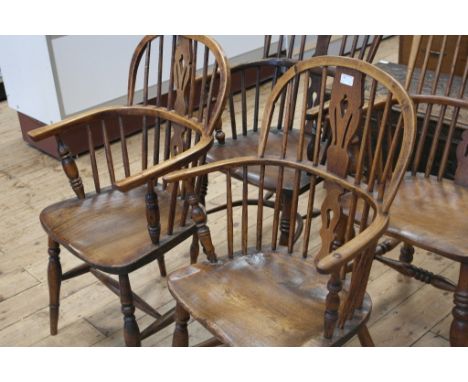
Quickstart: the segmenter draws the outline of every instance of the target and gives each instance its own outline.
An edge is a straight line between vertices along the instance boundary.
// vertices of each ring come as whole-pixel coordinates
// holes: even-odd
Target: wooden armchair
[[[468,206],[466,172],[468,113],[467,91],[466,87],[468,76],[468,41],[466,36],[413,36],[406,74],[405,85],[416,105],[418,127],[417,132],[417,145],[409,168],[410,172],[402,183],[401,190],[395,201],[388,233],[392,238],[383,242],[378,245],[376,259],[407,276],[412,277],[446,291],[455,292],[453,316],[450,338],[450,344],[468,346],[468,307],[465,296],[468,292],[468,272],[465,265],[468,251],[464,238],[468,233],[466,226],[466,207]],[[457,283],[411,264],[415,250],[413,245],[461,263],[460,275]],[[399,262],[382,255],[395,247],[401,243]]]
[[[468,346],[468,246],[466,238],[468,234],[468,130],[457,126],[458,119],[462,111],[468,112],[468,101],[440,96],[413,95],[413,99],[419,110],[426,114],[425,122],[418,135],[416,149],[413,157],[411,169],[403,181],[392,208],[392,216],[387,233],[396,240],[381,244],[378,252],[377,259],[403,274],[417,279],[447,291],[454,292],[453,320],[450,331],[450,343],[454,346]],[[414,251],[413,245],[451,259],[460,263],[460,275],[457,283],[411,264]],[[403,242],[401,261],[393,260],[381,255],[399,243]],[[456,150],[451,150],[457,130],[461,130],[462,139],[456,146]],[[437,109],[439,114],[438,122],[434,124],[428,116]],[[426,146],[430,154],[426,158],[422,154]],[[444,123],[445,116],[451,120],[449,126]],[[433,136],[427,135],[431,128]]]
[[[447,97],[458,99],[467,99],[467,93],[466,85],[468,66],[468,36],[421,36],[400,36],[400,43],[399,64],[384,62],[376,64],[401,82],[410,95],[418,97],[424,95]],[[436,100],[435,103],[430,102],[417,108],[418,136],[424,131],[423,141],[427,141],[419,149],[418,157],[424,160],[418,160],[419,167],[415,171],[425,173],[426,159],[432,156],[430,140],[445,140],[444,135],[435,137],[436,125],[442,131],[448,131],[451,124],[452,113],[446,112]],[[456,166],[455,152],[460,141],[463,128],[468,128],[468,112],[461,107],[456,117],[457,128],[453,131],[454,135],[449,138],[451,142],[447,149],[451,159],[443,177],[453,180]],[[405,241],[400,250],[400,261],[411,263],[413,259],[414,248]],[[392,249],[399,244],[399,240],[388,240],[379,246],[379,255]],[[442,157],[438,155],[432,169],[438,169],[442,164],[438,162]],[[431,172],[432,175],[437,175],[437,170]]]
[[[186,221],[187,207],[185,189],[175,184],[169,187],[160,182],[162,176],[172,170],[199,165],[213,141],[212,133],[224,107],[230,74],[224,55],[218,45],[209,38],[201,36],[174,36],[167,46],[169,54],[165,54],[164,36],[146,36],[135,51],[130,70],[128,105],[135,103],[136,80],[140,59],[145,55],[145,64],[142,70],[144,84],[141,93],[143,106],[105,107],[81,114],[58,123],[31,131],[28,135],[35,141],[55,136],[64,170],[77,197],[59,202],[44,209],[40,216],[41,223],[48,235],[49,256],[48,275],[50,302],[50,328],[52,336],[57,334],[60,287],[62,281],[90,272],[120,297],[124,316],[124,335],[127,346],[139,346],[141,340],[173,322],[173,310],[162,315],[131,291],[129,273],[157,259],[162,277],[166,274],[164,254],[181,242],[195,233],[194,225]],[[61,137],[65,132],[80,128],[87,135],[89,147],[89,167],[81,161],[76,162]],[[63,273],[59,258],[60,244],[82,260],[82,265]],[[134,317],[135,306],[157,320],[141,333]],[[153,43],[157,43],[156,56],[156,86],[150,87],[150,50]],[[200,48],[203,53],[201,75],[197,77],[197,53]],[[142,133],[133,137],[126,134],[136,127]],[[94,186],[95,192],[85,193],[84,185]],[[209,77],[209,57],[214,57],[214,63]],[[92,181],[81,177],[92,173]],[[191,251],[199,251],[196,240]],[[156,106],[149,106],[153,94]],[[118,281],[105,274],[118,275]],[[105,150],[97,150],[102,144]],[[163,77],[168,74],[168,83]]]
[[[388,225],[388,212],[409,161],[415,133],[414,105],[401,86],[388,75],[371,65],[355,59],[336,57],[318,57],[297,63],[279,79],[268,99],[263,116],[257,155],[237,157],[166,175],[164,179],[169,182],[185,180],[194,221],[208,261],[186,267],[171,274],[167,284],[176,301],[176,325],[173,342],[176,346],[188,346],[187,323],[191,315],[216,337],[200,345],[223,344],[237,346],[318,346],[341,345],[357,333],[362,345],[373,345],[366,326],[371,309],[371,300],[365,292],[376,243]],[[326,166],[319,164],[320,138],[318,133],[312,160],[308,159],[304,146],[311,72],[321,73],[321,83],[332,82],[328,113],[324,112],[326,98],[324,85],[318,97],[319,113],[316,130],[322,133],[324,123],[328,123],[332,135]],[[219,227],[219,220],[208,228],[206,215],[193,190],[193,178],[220,170],[226,175],[226,227]],[[282,245],[279,239],[281,201],[286,179],[292,179],[291,217],[299,211],[305,211],[305,227],[297,241],[295,225],[291,219],[286,245]],[[301,84],[295,119],[291,119],[292,107],[287,107],[283,121],[284,129],[279,150],[271,151],[270,140],[282,94],[286,90],[288,106],[297,81]],[[265,211],[263,196],[268,172],[276,176],[274,208]],[[297,124],[298,142],[294,151],[289,148],[292,124]],[[383,107],[375,98],[376,88],[386,88],[387,98]],[[395,124],[389,120],[391,105],[398,105],[402,112]],[[351,261],[353,265],[350,279],[342,281],[341,269]],[[240,212],[232,207],[236,190],[242,195]],[[300,180],[308,178],[308,191],[300,197]],[[320,208],[321,223],[312,218],[315,205]],[[253,170],[260,175],[253,187],[249,177]],[[258,204],[249,207],[248,198],[257,195]],[[354,223],[358,213],[361,219],[356,234]],[[371,92],[365,91],[364,82],[370,82]],[[357,152],[353,151],[355,138],[359,143]],[[235,178],[241,173],[241,183]],[[345,197],[349,204],[342,204]]]
[[[269,86],[264,86],[270,82],[273,87],[281,77],[283,73],[296,62],[304,59],[307,55],[320,56],[329,53],[331,36],[327,35],[317,36],[280,36],[273,58],[270,57],[272,49],[271,36],[266,36],[264,56],[270,58],[262,60],[239,65],[231,69],[232,79],[240,79],[240,89],[231,87],[229,96],[228,113],[229,121],[218,138],[213,147],[207,154],[208,163],[239,156],[254,155],[258,145],[259,133],[258,128],[261,122],[260,113],[268,96],[270,90]],[[381,36],[343,36],[337,54],[341,56],[348,55],[371,62],[374,58],[381,40]],[[270,130],[269,144],[272,151],[280,151],[282,142],[282,136],[284,129],[284,116],[287,109],[286,102],[292,102],[290,118],[294,119],[295,105],[300,85],[296,81],[292,95],[287,100],[285,90],[281,95],[275,118],[276,127]],[[292,178],[287,178],[284,183],[280,242],[283,246],[287,242],[291,201],[293,185]],[[318,97],[313,96],[320,93],[321,81],[320,73],[312,73],[308,89],[308,107],[312,108],[318,105]],[[306,138],[303,144],[309,147],[309,157],[313,156],[311,152],[315,135],[313,121],[307,121]],[[276,187],[276,177],[268,172],[265,176],[265,183],[266,199],[270,198]],[[289,146],[294,151],[299,139],[299,134],[297,130],[293,129],[288,136]],[[259,175],[253,167],[248,174],[249,181],[255,183]],[[308,178],[303,178],[299,189],[303,192],[307,190]],[[301,216],[295,218],[299,227],[302,227]],[[310,50],[310,45],[315,38],[315,49]],[[241,172],[236,172],[234,176],[241,180]],[[267,200],[265,206],[273,206],[272,202]],[[219,210],[218,208],[208,213]],[[252,204],[257,200],[251,200]]]

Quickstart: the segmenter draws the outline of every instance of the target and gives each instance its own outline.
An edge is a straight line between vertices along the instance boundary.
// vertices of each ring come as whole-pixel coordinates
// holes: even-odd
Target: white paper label
[[[346,74],[343,73],[341,74],[340,83],[348,86],[353,86],[354,78],[353,76]]]

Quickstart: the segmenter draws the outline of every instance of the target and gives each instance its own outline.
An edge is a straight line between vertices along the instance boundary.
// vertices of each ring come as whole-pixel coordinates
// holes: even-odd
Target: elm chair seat
[[[425,178],[422,173],[415,176],[408,175],[402,183],[393,204],[388,234],[401,238],[406,242],[410,243],[429,251],[437,253],[457,261],[464,262],[468,259],[468,218],[464,206],[468,206],[468,188],[458,186],[453,181],[446,179],[439,181],[433,177]]]
[[[323,336],[323,313],[325,309],[328,275],[322,275],[317,272],[314,265],[301,258],[300,254],[288,254],[268,251],[237,257],[230,261],[214,264],[206,262],[195,264],[172,273],[168,280],[168,288],[181,305],[190,307],[191,315],[200,322],[209,322],[207,329],[224,343],[233,346],[335,346],[340,345],[356,334],[359,328],[369,319],[372,303],[367,293],[361,308],[355,311],[352,319],[347,321],[344,327],[336,330],[333,337],[328,339]],[[345,284],[342,292],[345,299],[347,292]]]
[[[174,246],[173,240],[181,241],[181,237],[187,238],[194,233],[194,224],[188,219],[188,224],[182,227],[174,227],[174,234],[165,236],[158,245],[153,244],[147,230],[146,208],[145,199],[146,187],[140,187],[125,193],[110,189],[85,199],[69,199],[49,206],[40,213],[40,221],[44,228],[54,239],[75,255],[93,267],[111,273],[119,273],[124,270],[131,271],[138,268],[160,256],[169,248]],[[158,196],[162,232],[166,232],[170,207],[170,193],[159,191]],[[180,221],[183,201],[177,201],[175,221]]]

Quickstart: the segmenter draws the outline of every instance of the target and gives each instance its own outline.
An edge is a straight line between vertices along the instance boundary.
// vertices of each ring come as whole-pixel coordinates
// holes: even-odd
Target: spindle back
[[[353,36],[343,35],[342,38],[338,54],[340,56],[346,56],[359,59],[367,62],[372,63],[374,59],[382,39],[382,35],[355,35]],[[328,54],[330,55],[333,53],[329,51]]]
[[[367,62],[372,62],[382,39],[380,35],[371,36],[371,35],[354,36],[342,35],[337,51],[330,46],[332,35],[320,35],[316,36],[306,35],[299,36],[293,35],[286,36],[280,34],[277,42],[273,42],[272,35],[266,35],[264,41],[263,58],[269,58],[273,57],[280,58],[285,58],[301,60],[312,57],[322,55],[334,55],[354,57]]]
[[[258,156],[267,162],[290,163],[306,165],[314,170],[305,174],[310,180],[307,199],[301,211],[299,201],[300,183],[304,176],[300,169],[280,167],[278,172],[273,223],[273,248],[276,243],[281,195],[284,187],[283,182],[287,172],[294,172],[291,214],[289,220],[288,252],[292,252],[297,239],[296,215],[306,215],[301,252],[304,257],[310,249],[310,243],[318,243],[309,237],[314,230],[313,219],[314,199],[318,199],[316,204],[320,209],[321,223],[314,229],[321,242],[314,254],[314,260],[320,270],[326,269],[330,274],[326,304],[324,332],[325,337],[331,336],[336,322],[342,327],[363,301],[377,242],[387,225],[382,220],[389,210],[408,165],[415,136],[415,114],[413,104],[402,86],[390,76],[374,66],[360,60],[342,57],[322,56],[299,62],[279,79],[268,100],[263,114]],[[271,152],[268,144],[281,96],[285,91],[286,97],[281,151]],[[333,264],[336,259],[345,260],[335,264],[345,265],[346,261],[353,261],[349,293],[344,303],[340,304],[341,277],[339,266],[324,267],[323,263]],[[309,90],[312,73],[320,73],[320,94],[312,96]],[[325,166],[320,164],[322,136],[325,131],[331,135],[327,141]],[[303,91],[295,104],[291,101],[297,83]],[[295,129],[299,138],[293,141],[296,147],[288,147],[288,137]],[[315,128],[315,136],[310,136],[311,142],[307,142],[307,131],[311,122]],[[310,109],[310,96],[318,98],[318,106]],[[392,107],[401,111],[396,120],[392,120]],[[323,194],[319,197],[317,183],[323,179]],[[376,98],[377,89],[384,98]],[[355,232],[355,222],[359,220],[359,226]],[[347,245],[355,250],[354,255]],[[259,204],[263,203],[259,193]],[[330,89],[326,97],[326,87]],[[319,169],[325,173],[318,174]]]
[[[434,175],[440,180],[444,178],[454,179],[457,166],[456,151],[457,145],[461,140],[462,128],[468,128],[468,111],[463,106],[468,98],[467,88],[468,70],[468,36],[413,36],[408,59],[408,67],[405,86],[412,96],[417,105],[416,109],[418,117],[417,145],[413,157],[411,169],[413,175],[421,171],[425,176]]]
[[[222,49],[216,41],[208,36],[182,35],[166,36],[162,35],[144,36],[136,48],[132,58],[129,72],[128,91],[128,105],[141,102],[145,105],[163,106],[180,114],[195,118],[204,125],[209,134],[213,133],[218,123],[225,104],[227,91],[230,87],[230,71],[228,62]]]
[[[372,63],[381,41],[381,36],[343,36],[338,50],[330,48],[331,35],[309,36],[280,36],[274,53],[272,56],[272,35],[265,36],[264,55],[266,59],[243,64],[233,67],[231,71],[232,78],[238,80],[240,87],[231,87],[229,95],[229,105],[228,109],[230,125],[230,136],[235,140],[239,134],[247,136],[249,132],[257,132],[261,121],[261,111],[269,93],[280,77],[295,63],[308,57],[316,57],[333,53],[342,56],[350,56]],[[280,109],[276,123],[278,129],[282,129],[283,115],[285,110],[286,94],[282,93]],[[321,81],[318,79],[310,82],[309,92],[313,95],[319,93]],[[296,83],[291,101],[296,102],[298,91],[298,83]],[[309,108],[316,105],[316,97],[312,96],[309,99]],[[269,82],[271,83],[271,88],[263,85]],[[309,134],[312,128],[309,126]],[[313,70],[311,76],[315,75]]]
[[[405,84],[405,88],[412,94],[425,94],[447,96],[458,98],[467,98],[466,89],[466,83],[468,67],[468,36],[431,36],[413,36],[408,65],[408,70]]]
[[[383,201],[384,211],[387,212],[394,197],[405,170],[405,158],[410,154],[414,138],[414,110],[413,105],[403,87],[390,76],[381,70],[363,61],[342,57],[323,56],[300,62],[283,75],[278,81],[269,98],[262,117],[261,135],[258,153],[260,157],[274,157],[287,158],[288,153],[295,152],[295,160],[300,161],[310,160],[315,167],[320,164],[321,143],[326,142],[326,169],[343,178],[352,176],[356,185],[366,184],[368,192],[378,191],[378,198]],[[279,153],[268,151],[268,136],[275,123],[281,97],[286,92],[286,110],[283,118],[282,147]],[[288,137],[294,130],[299,136],[299,143],[294,151],[288,150]],[[312,94],[306,90],[310,88],[310,81],[321,81],[320,94]],[[314,137],[308,138],[306,134],[308,120],[312,120],[317,132]],[[302,90],[297,103],[291,102],[297,83]],[[318,107],[308,108],[310,97],[316,97]],[[395,121],[390,112],[394,108],[401,110]],[[312,155],[308,157],[305,147],[312,145]],[[330,139],[323,139],[322,134],[330,134]],[[331,92],[328,96],[325,91],[327,84]],[[309,74],[321,72],[320,76]],[[315,142],[306,142],[312,138]],[[380,96],[376,97],[377,88]]]
[[[466,122],[468,115],[468,100],[441,96],[421,95],[413,95],[412,97],[418,112],[423,115],[422,122],[418,129],[417,142],[415,147],[411,169],[412,176],[422,172],[425,177],[436,176],[439,181],[445,178],[454,180],[458,184],[468,187],[468,130]],[[466,120],[461,124],[462,118]]]
[[[236,95],[238,89],[233,89],[229,92],[228,107],[231,135],[232,139],[237,139],[238,133],[246,137],[249,131],[257,132],[260,123],[261,111],[263,108],[269,92],[280,76],[290,68],[295,62],[294,60],[282,58],[278,59],[274,58],[239,65],[232,69],[231,73],[233,78],[238,78],[240,85],[240,95]],[[271,82],[271,86],[261,86],[267,82]],[[266,79],[264,74],[268,72]]]
[[[286,36],[280,34],[277,42],[273,42],[272,35],[265,35],[264,42],[263,58],[284,58],[301,60],[315,56],[328,54],[327,53],[331,37],[331,35],[317,35],[319,36],[305,35],[300,36],[292,35]]]

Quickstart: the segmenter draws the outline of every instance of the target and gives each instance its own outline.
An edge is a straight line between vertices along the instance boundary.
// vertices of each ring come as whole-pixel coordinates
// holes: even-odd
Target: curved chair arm
[[[457,107],[461,108],[468,109],[468,100],[464,99],[438,95],[413,94],[409,94],[415,104],[425,103],[432,104],[447,105],[445,106]]]
[[[107,116],[141,116],[158,117],[164,120],[168,120],[174,123],[182,125],[194,131],[200,135],[200,140],[191,148],[173,157],[140,172],[115,182],[112,186],[118,190],[124,192],[144,184],[150,179],[162,176],[171,171],[187,164],[202,157],[209,149],[213,142],[212,136],[207,135],[202,124],[194,119],[187,118],[165,108],[152,106],[112,106],[108,107],[98,108],[66,119],[57,123],[35,129],[27,133],[35,142],[53,136],[58,136],[69,129],[80,125],[87,124],[98,121]]]
[[[172,172],[168,174],[163,177],[164,181],[170,183],[183,180],[186,180],[213,172],[222,170],[231,167],[235,167],[243,165],[251,164],[255,164],[259,158],[255,156],[247,156],[245,157],[235,158],[235,160],[231,159],[222,160],[200,166],[194,167],[187,169],[183,169]]]
[[[110,106],[93,109],[67,118],[61,121],[34,129],[28,132],[28,136],[34,141],[39,141],[52,136],[61,134],[67,130],[78,125],[94,122],[107,115],[126,116],[140,116],[144,115],[158,117],[171,120],[173,122],[183,124],[187,124],[189,128],[203,134],[202,125],[194,119],[190,119],[168,109],[163,107],[135,105],[137,106]]]
[[[187,169],[183,169],[172,172],[163,177],[164,181],[169,183],[189,179],[217,171],[224,171],[231,168],[253,165],[254,166],[282,166],[303,171],[312,173],[321,178],[327,179],[342,186],[348,190],[357,192],[362,197],[369,201],[377,209],[376,201],[370,196],[364,186],[354,184],[353,179],[349,177],[343,178],[327,171],[325,167],[321,165],[314,166],[310,161],[297,161],[267,156],[263,157],[251,156],[244,156],[231,159],[226,159]]]
[[[60,134],[72,127],[77,125],[91,122],[95,120],[99,117],[104,113],[109,112],[117,112],[123,108],[120,106],[110,106],[108,107],[103,107],[90,110],[65,119],[56,123],[40,127],[32,130],[28,132],[28,136],[35,142],[48,138],[52,136]]]
[[[320,260],[317,265],[317,269],[320,273],[329,274],[339,269],[348,263],[361,253],[373,243],[376,244],[378,240],[386,231],[389,221],[389,216],[382,213],[378,208],[376,218],[364,231]]]
[[[195,160],[200,158],[205,155],[213,143],[213,137],[203,136],[195,145],[195,146],[172,158],[153,166],[149,167],[149,168],[115,183],[114,188],[120,191],[125,192],[142,185],[146,183],[151,179],[163,176],[175,169],[179,169]]]
[[[238,158],[225,160],[199,166],[195,168],[185,169],[173,172],[163,177],[166,182],[172,182],[186,180],[213,172],[223,170],[225,171],[232,167],[239,167],[245,165],[274,165],[280,162],[287,167],[293,167],[314,173],[327,179],[343,186],[349,190],[353,190],[359,193],[361,197],[365,197],[370,204],[375,208],[376,217],[365,230],[351,240],[340,247],[323,258],[318,262],[317,267],[320,273],[331,273],[339,269],[360,254],[371,245],[376,243],[380,237],[384,234],[387,228],[389,221],[388,215],[383,213],[381,203],[375,200],[361,188],[352,184],[349,180],[341,178],[329,173],[319,166],[315,167],[303,163],[287,161],[283,159],[265,158],[260,158],[252,156],[248,156]]]

